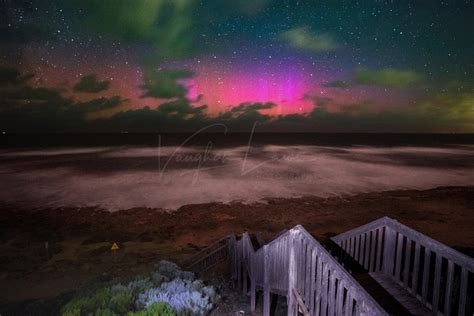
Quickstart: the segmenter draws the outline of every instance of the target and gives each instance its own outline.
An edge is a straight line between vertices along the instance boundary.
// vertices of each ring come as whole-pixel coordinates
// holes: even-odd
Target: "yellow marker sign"
[[[115,251],[119,249],[118,245],[114,242],[111,248],[112,251]]]

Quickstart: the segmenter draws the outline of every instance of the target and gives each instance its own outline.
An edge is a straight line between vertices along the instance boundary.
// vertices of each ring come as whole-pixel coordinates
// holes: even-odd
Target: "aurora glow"
[[[401,3],[383,2],[370,3],[254,0],[241,0],[233,2],[181,0],[128,1],[124,0],[3,2],[1,25],[1,100],[2,124],[7,131],[128,130],[192,131],[212,122],[222,122],[246,131],[257,119],[265,130],[288,131],[474,132],[474,72],[471,17],[474,12],[473,2],[433,3],[429,6],[413,1]],[[93,77],[83,84],[103,86],[74,89],[81,81]],[[27,105],[44,104],[44,111]],[[238,106],[240,113],[231,112]]]

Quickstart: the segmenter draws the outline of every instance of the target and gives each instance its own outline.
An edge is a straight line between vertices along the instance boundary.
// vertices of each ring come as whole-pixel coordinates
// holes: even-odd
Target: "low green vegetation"
[[[135,316],[180,316],[205,315],[212,310],[218,298],[215,289],[211,286],[205,286],[201,280],[195,280],[193,273],[182,271],[176,264],[162,260],[148,276],[134,279],[124,284],[120,283],[112,284],[78,295],[64,305],[61,310],[61,316],[114,316],[118,315]]]

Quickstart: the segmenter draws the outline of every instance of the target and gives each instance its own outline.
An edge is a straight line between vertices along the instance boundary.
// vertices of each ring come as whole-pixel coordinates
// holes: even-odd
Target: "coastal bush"
[[[118,316],[120,315],[107,308],[105,309],[98,309],[94,314],[94,316]]]
[[[61,315],[64,316],[81,316],[81,309],[75,308],[77,309],[70,309],[63,311]]]
[[[172,281],[163,283],[160,287],[147,290],[145,293],[139,295],[136,304],[138,308],[147,308],[151,305],[157,302],[165,302],[180,315],[204,315],[211,310],[213,306],[213,302],[216,298],[215,292],[208,289],[201,291],[205,288],[201,282],[194,282],[190,280],[184,280],[177,278]],[[208,296],[204,293],[214,293],[213,297]]]
[[[65,305],[61,311],[63,316],[73,313],[77,310],[81,311],[79,312],[91,313],[101,308],[106,308],[111,297],[111,293],[109,288],[101,288],[95,292],[93,296],[87,296],[74,299]]]
[[[110,309],[119,314],[124,314],[133,309],[134,305],[134,297],[132,292],[133,291],[127,290],[115,294],[111,297],[108,305]]]
[[[135,312],[131,312],[126,315],[128,316],[157,316],[155,315],[164,316],[177,316],[176,312],[167,304],[163,302],[158,302],[160,303],[155,303],[150,305],[147,309]]]
[[[193,273],[181,270],[176,264],[168,261],[161,261],[148,276],[142,276],[127,283],[119,283],[109,286],[82,291],[80,295],[67,303],[61,310],[61,316],[80,316],[84,315],[99,316],[113,316],[117,315],[138,316],[172,316],[205,315],[211,310],[218,297],[215,289],[211,286],[207,286],[200,280],[195,280]]]

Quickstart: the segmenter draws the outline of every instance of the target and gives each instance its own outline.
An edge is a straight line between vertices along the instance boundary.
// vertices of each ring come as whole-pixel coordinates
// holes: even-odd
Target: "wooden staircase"
[[[471,283],[474,264],[472,259],[446,246],[387,217],[380,219],[332,238],[336,246],[329,251],[315,239],[300,225],[279,234],[271,241],[265,244],[261,238],[255,237],[256,242],[252,242],[250,235],[246,232],[239,238],[232,234],[218,241],[205,249],[189,260],[185,268],[199,272],[206,271],[220,262],[227,260],[233,278],[242,289],[244,294],[250,294],[250,307],[252,312],[256,310],[257,292],[263,292],[263,316],[270,316],[270,303],[271,293],[287,297],[288,316],[299,315],[387,315],[391,314],[434,315],[472,315],[472,299],[473,287]],[[393,309],[382,303],[384,294],[401,307]],[[354,263],[358,266],[355,270]]]

